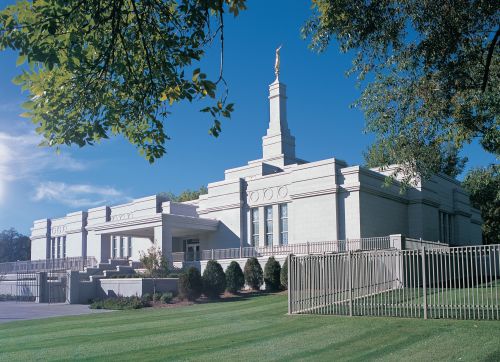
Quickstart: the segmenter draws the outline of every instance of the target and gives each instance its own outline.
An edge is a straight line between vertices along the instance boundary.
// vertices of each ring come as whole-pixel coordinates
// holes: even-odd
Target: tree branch
[[[494,37],[489,46],[486,61],[485,69],[482,82],[481,91],[484,93],[486,90],[488,81],[491,62],[493,55],[494,49],[500,35],[500,27],[499,27],[496,32]]]

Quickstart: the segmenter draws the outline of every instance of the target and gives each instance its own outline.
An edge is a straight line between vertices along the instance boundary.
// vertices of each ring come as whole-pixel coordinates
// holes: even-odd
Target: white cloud
[[[101,187],[88,184],[69,184],[62,182],[45,181],[52,171],[66,171],[71,172],[88,170],[88,164],[77,160],[67,153],[56,154],[55,150],[45,147],[39,147],[42,138],[33,132],[21,134],[12,134],[0,131],[0,205],[3,199],[9,183],[22,180],[27,182],[35,187],[35,192],[32,198],[35,201],[54,201],[72,207],[89,207],[129,200],[122,192],[106,185]]]
[[[129,201],[129,198],[125,196],[122,192],[111,187],[105,186],[97,186],[86,184],[67,184],[63,182],[43,182],[38,185],[33,199],[36,201],[41,201],[46,200],[53,201],[73,207],[92,207],[105,204],[114,203],[121,201]]]
[[[57,170],[80,171],[86,169],[86,165],[67,154],[61,154],[57,155],[54,150],[46,148],[38,147],[41,140],[40,136],[33,133],[18,135],[14,135],[3,132],[0,132],[0,183],[10,181],[35,177],[49,170]]]

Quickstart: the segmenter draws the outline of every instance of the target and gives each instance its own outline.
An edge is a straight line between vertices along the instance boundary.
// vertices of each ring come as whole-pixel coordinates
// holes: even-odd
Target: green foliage
[[[165,153],[165,142],[168,138],[163,123],[171,111],[172,105],[181,101],[194,101],[209,98],[209,105],[201,110],[210,114],[214,122],[208,132],[217,138],[221,130],[221,119],[230,117],[234,105],[226,103],[227,91],[218,95],[217,89],[226,84],[221,67],[218,79],[210,80],[200,68],[190,70],[197,65],[216,36],[223,38],[223,14],[228,12],[235,16],[245,8],[245,0],[187,0],[179,2],[175,0],[132,0],[38,1],[20,0],[0,11],[0,50],[11,49],[19,54],[17,66],[25,65],[14,82],[28,93],[24,115],[37,125],[36,131],[44,137],[44,145],[56,147],[75,144],[81,147],[93,144],[114,135],[121,135],[131,142],[150,163]]]
[[[473,206],[480,210],[483,221],[483,244],[495,244],[500,242],[500,165],[493,164],[487,167],[474,169],[469,172],[464,180],[463,185],[470,195],[470,199]]]
[[[148,276],[153,278],[166,277],[168,274],[168,263],[166,259],[163,255],[161,250],[159,247],[151,246],[146,252],[140,251],[140,261],[143,265],[146,270]]]
[[[436,173],[442,173],[454,178],[462,173],[468,158],[459,156],[458,149],[451,144],[443,144],[413,145],[418,148],[403,156],[401,154],[411,149],[407,139],[400,137],[396,143],[382,138],[370,146],[364,154],[365,162],[366,166],[371,168],[376,167],[383,169],[393,165],[396,167],[396,173],[406,172],[405,170],[428,168],[429,172]],[[407,160],[405,164],[397,165],[404,158]],[[416,152],[420,152],[419,157],[414,157]]]
[[[144,294],[143,294],[141,298],[143,298],[141,299],[147,302],[149,302],[153,301],[153,297],[150,293],[146,293]]]
[[[253,257],[248,259],[245,265],[244,270],[244,275],[245,281],[248,286],[254,290],[259,290],[263,283],[263,272],[260,264],[257,258]]]
[[[163,197],[171,201],[178,202],[182,202],[194,200],[199,199],[200,195],[207,194],[208,190],[206,186],[202,186],[197,190],[192,190],[188,189],[183,191],[178,195],[173,194],[175,193],[169,192],[162,192],[157,195]]]
[[[232,261],[229,265],[225,272],[226,278],[226,288],[229,292],[233,293],[237,292],[243,288],[245,283],[245,278],[242,270],[238,262]]]
[[[122,297],[108,298],[101,300],[95,301],[90,304],[90,309],[104,309],[121,310],[140,309],[149,306],[148,302],[141,298],[133,296],[134,297]]]
[[[281,285],[283,289],[288,289],[288,257],[287,257],[281,269],[280,278]]]
[[[226,287],[226,277],[223,270],[221,266],[217,261],[213,260],[209,260],[205,268],[202,279],[203,283],[203,292],[208,298],[213,299],[217,298],[225,291]]]
[[[0,234],[0,262],[12,262],[20,260],[30,260],[31,252],[31,242],[29,237],[19,233],[13,228],[12,228],[1,231]]]
[[[499,47],[500,25],[500,10],[496,1],[383,1],[371,2],[315,0],[313,4],[313,16],[302,29],[303,36],[310,38],[312,48],[323,52],[332,41],[339,46],[341,51],[356,54],[349,74],[357,74],[360,85],[363,89],[361,97],[355,105],[363,109],[367,120],[366,131],[375,133],[378,143],[391,146],[390,156],[393,162],[402,165],[398,172],[407,184],[421,176],[426,178],[439,170],[440,162],[437,152],[443,144],[452,144],[459,152],[465,144],[477,138],[485,150],[498,156],[500,148],[500,125],[498,119],[500,96],[500,56]]]
[[[181,274],[179,280],[179,293],[182,299],[187,299],[193,301],[197,299],[201,296],[202,292],[203,286],[201,275],[198,269],[191,267],[186,272]]]
[[[281,268],[279,262],[275,260],[275,259],[272,255],[266,263],[264,269],[264,279],[266,290],[271,291],[276,291],[280,289],[281,282],[280,281]]]
[[[160,300],[163,303],[171,303],[173,299],[173,293],[169,292],[166,292],[162,294]]]

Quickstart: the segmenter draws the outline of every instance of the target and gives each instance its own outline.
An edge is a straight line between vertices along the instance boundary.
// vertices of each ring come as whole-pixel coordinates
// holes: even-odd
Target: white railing
[[[388,249],[391,247],[390,242],[390,237],[379,237],[343,240],[300,243],[262,247],[247,247],[203,250],[198,254],[178,252],[172,253],[173,262],[200,260],[215,260],[230,259],[284,255],[292,254],[297,255],[319,254],[326,253],[365,250],[377,250]]]
[[[95,257],[68,257],[68,258],[37,260],[0,263],[0,274],[5,274],[21,272],[56,270],[83,270],[87,266],[93,266],[97,265],[97,261]]]
[[[479,319],[493,319],[500,320],[500,245],[440,248],[405,250],[396,249],[342,253],[321,255],[289,256],[288,276],[289,300],[288,309],[290,314],[302,313],[347,315],[356,316],[386,316],[430,318]]]
[[[405,238],[405,249],[412,250],[426,248],[426,249],[430,249],[449,248],[449,244],[433,241],[429,241],[421,239],[407,238]]]

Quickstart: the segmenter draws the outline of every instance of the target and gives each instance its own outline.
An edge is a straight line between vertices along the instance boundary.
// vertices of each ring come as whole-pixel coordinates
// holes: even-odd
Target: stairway
[[[94,267],[85,267],[84,271],[80,272],[80,281],[99,279],[104,278],[108,278],[112,276],[121,275],[132,275],[136,273],[134,269],[129,261],[125,259],[109,259],[107,263],[99,263]]]

